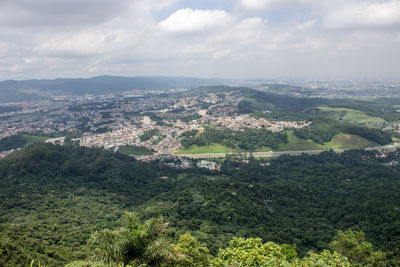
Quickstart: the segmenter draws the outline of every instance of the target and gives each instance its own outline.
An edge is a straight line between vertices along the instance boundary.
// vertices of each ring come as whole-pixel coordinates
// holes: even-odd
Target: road
[[[295,155],[299,155],[304,153],[307,154],[318,154],[322,152],[328,150],[303,150],[301,151],[280,151],[258,152],[241,152],[242,156],[248,157],[251,155],[254,157],[276,157],[284,154]],[[228,153],[207,153],[205,154],[176,154],[176,156],[194,158],[216,158],[225,157]],[[392,150],[396,149],[400,147],[400,143],[395,143],[395,144],[383,146],[365,148],[365,150]],[[350,149],[336,149],[335,152],[342,152]],[[231,154],[235,154],[237,153],[229,153]]]

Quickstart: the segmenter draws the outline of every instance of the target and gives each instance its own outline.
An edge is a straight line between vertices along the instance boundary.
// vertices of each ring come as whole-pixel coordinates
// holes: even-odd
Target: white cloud
[[[8,47],[7,43],[1,42],[0,43],[0,57],[6,56],[5,55],[8,49]]]
[[[210,46],[203,43],[196,43],[194,44],[189,44],[184,48],[184,52],[188,54],[195,54],[208,53],[213,52],[213,48]]]
[[[59,0],[55,1],[47,0],[21,0],[17,1],[0,1],[0,24],[9,27],[15,27],[19,28],[24,27],[55,27],[63,25],[68,27],[82,25],[93,25],[107,21],[117,16],[122,12],[130,5],[129,0],[111,1],[113,0]]]
[[[227,56],[231,53],[231,49],[220,49],[222,50],[218,50],[213,53],[213,59],[217,59],[222,58]]]
[[[296,26],[297,29],[302,31],[307,30],[308,30],[313,27],[315,26],[316,22],[316,20],[314,19],[310,20],[309,20],[305,22],[301,23]]]
[[[325,16],[323,21],[325,26],[329,28],[338,29],[361,27],[375,26],[375,27],[392,25],[400,22],[400,0],[394,0],[387,2],[351,3],[340,7],[340,9],[335,8],[332,10]]]
[[[245,7],[251,9],[262,9],[266,8],[270,3],[271,5],[271,0],[241,0],[241,4]]]
[[[178,10],[172,14],[167,18],[159,23],[160,28],[168,32],[189,32],[200,31],[213,28],[214,27],[219,27],[227,24],[231,20],[230,15],[226,11],[222,10],[195,10],[188,8]]]
[[[324,47],[326,42],[320,39],[312,38],[308,38],[302,42],[292,44],[288,47],[297,53],[310,53],[316,50],[318,50]]]
[[[85,31],[76,32],[53,34],[44,34],[38,38],[38,42],[34,49],[37,52],[43,56],[49,56],[74,58],[87,57],[97,54],[113,51],[115,45],[119,40],[120,36],[119,31],[105,30],[83,30]]]
[[[241,6],[248,9],[259,10],[270,8],[285,8],[290,9],[301,6],[319,5],[324,1],[318,0],[240,0],[240,2],[239,2]],[[323,0],[326,1],[328,0]]]
[[[35,63],[40,59],[37,57],[26,57],[28,58],[24,58],[24,63],[26,64],[30,64]]]
[[[321,72],[320,65],[326,64],[333,73],[344,72],[343,64],[349,65],[346,72],[360,65],[356,58],[368,58],[372,62],[366,69],[395,72],[400,61],[399,46],[400,39],[399,0],[269,0],[201,1],[202,9],[196,9],[189,3],[194,1],[164,0],[120,0],[116,6],[112,0],[60,0],[55,2],[51,0],[0,1],[0,79],[19,78],[95,76],[104,74],[123,75],[191,75],[195,76],[268,77],[272,75],[286,76]],[[332,32],[321,26],[336,28]],[[354,61],[349,60],[349,55],[353,55]]]

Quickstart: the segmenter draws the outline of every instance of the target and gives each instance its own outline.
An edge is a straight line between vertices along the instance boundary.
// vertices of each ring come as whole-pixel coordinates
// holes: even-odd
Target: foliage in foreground
[[[105,229],[94,233],[89,240],[89,246],[93,248],[94,260],[99,260],[108,263],[119,263],[136,265],[147,264],[145,265],[157,266],[164,262],[168,262],[175,261],[175,254],[173,249],[169,243],[164,239],[162,235],[167,226],[160,218],[153,218],[146,221],[142,224],[135,213],[126,213],[123,217],[123,227],[113,231]]]
[[[330,245],[331,250],[323,250],[320,254],[310,250],[304,258],[298,258],[295,245],[281,244],[270,242],[263,243],[261,238],[233,238],[227,248],[220,249],[216,257],[211,256],[206,245],[198,242],[193,236],[188,233],[181,235],[177,244],[172,245],[161,237],[167,225],[160,218],[147,220],[142,224],[135,213],[126,213],[123,218],[124,227],[113,231],[105,230],[93,234],[89,243],[93,250],[94,255],[93,259],[110,265],[123,264],[131,264],[135,266],[196,266],[200,267],[211,266],[279,266],[293,267],[300,266],[304,267],[309,266],[387,266],[386,254],[381,251],[376,251],[371,244],[364,239],[364,233],[350,230],[344,231],[339,231]]]
[[[381,251],[376,251],[370,242],[365,241],[363,231],[356,231],[348,230],[344,232],[340,230],[331,243],[331,250],[323,250],[320,254],[310,250],[304,258],[299,258],[296,253],[295,246],[284,244],[280,245],[273,242],[262,243],[261,238],[233,238],[230,242],[229,247],[220,250],[216,258],[211,262],[211,266],[280,266],[293,267],[302,266],[302,267],[313,266],[387,266],[386,254]]]
[[[185,233],[179,237],[178,244],[173,246],[177,254],[177,259],[176,264],[180,266],[196,266],[200,267],[205,266],[209,266],[210,263],[209,260],[211,256],[208,249],[206,245],[197,241],[195,237],[194,237],[189,233]]]
[[[354,231],[348,230],[344,232],[339,230],[333,241],[331,242],[330,247],[332,250],[346,257],[353,266],[384,266],[386,257],[385,253],[381,251],[375,251],[371,243],[366,241],[365,240],[363,231]]]

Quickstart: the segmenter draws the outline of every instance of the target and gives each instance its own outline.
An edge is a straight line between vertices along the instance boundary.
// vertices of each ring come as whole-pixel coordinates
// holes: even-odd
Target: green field
[[[351,135],[347,134],[339,133],[329,142],[325,143],[325,147],[323,148],[330,149],[359,149],[367,147],[371,147],[378,146],[378,144],[356,135]]]
[[[311,140],[307,140],[301,139],[294,135],[293,131],[287,131],[288,141],[288,143],[279,145],[279,150],[282,151],[303,150],[316,150],[323,149],[323,146]]]
[[[118,152],[122,154],[129,155],[152,155],[153,153],[152,151],[144,147],[132,146],[121,146],[120,148],[119,146]]]
[[[200,146],[194,145],[187,149],[182,149],[175,152],[174,154],[199,154],[218,153],[232,153],[236,151],[226,146],[224,146],[220,144],[211,144],[213,145],[204,146]]]
[[[400,142],[400,138],[392,137],[393,142],[395,142],[399,143]]]
[[[24,146],[25,147],[29,146],[29,145],[46,141],[50,137],[38,136],[32,135],[22,134],[22,136],[25,140],[26,142]]]
[[[331,113],[334,119],[341,120],[353,123],[365,124],[366,126],[373,127],[381,128],[385,125],[386,121],[383,119],[379,117],[373,117],[368,115],[364,112],[355,109],[343,108],[320,107],[317,107],[322,111]]]

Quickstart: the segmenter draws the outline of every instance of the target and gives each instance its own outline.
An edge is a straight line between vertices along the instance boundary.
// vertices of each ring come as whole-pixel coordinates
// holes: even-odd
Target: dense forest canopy
[[[197,168],[182,170],[169,168],[161,162],[143,163],[121,154],[74,146],[56,146],[48,144],[38,144],[18,151],[0,161],[0,233],[1,264],[24,265],[34,258],[49,265],[58,265],[80,259],[86,259],[91,252],[86,243],[94,231],[118,226],[118,218],[126,211],[138,210],[142,220],[162,215],[170,224],[165,233],[170,242],[176,242],[180,235],[188,231],[202,243],[206,243],[211,254],[216,256],[219,249],[224,248],[234,236],[243,238],[258,237],[262,240],[295,245],[300,257],[305,256],[308,250],[321,251],[327,248],[338,230],[352,229],[365,232],[365,238],[377,248],[385,252],[391,262],[399,263],[400,187],[400,170],[397,165],[389,166],[384,165],[399,160],[399,152],[388,153],[385,158],[377,157],[377,152],[353,150],[339,154],[329,151],[317,155],[283,156],[269,161],[252,159],[247,163],[238,157],[229,157],[223,160],[221,172],[213,172]]]

